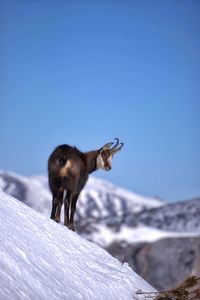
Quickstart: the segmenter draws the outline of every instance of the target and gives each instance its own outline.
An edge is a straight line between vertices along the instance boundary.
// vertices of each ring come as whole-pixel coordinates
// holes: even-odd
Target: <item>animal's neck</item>
[[[85,153],[86,158],[87,162],[87,165],[88,173],[91,173],[97,170],[97,166],[96,163],[97,157],[99,153],[99,151],[97,150],[93,151],[90,151]]]

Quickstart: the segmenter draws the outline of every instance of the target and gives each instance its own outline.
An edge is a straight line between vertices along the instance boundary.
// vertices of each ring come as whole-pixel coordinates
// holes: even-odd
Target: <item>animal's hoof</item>
[[[73,231],[75,231],[75,229],[74,225],[70,224],[69,224],[68,228]]]

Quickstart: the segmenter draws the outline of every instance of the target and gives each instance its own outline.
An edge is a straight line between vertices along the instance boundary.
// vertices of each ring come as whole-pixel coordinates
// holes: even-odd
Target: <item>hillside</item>
[[[76,229],[78,234],[88,240],[96,243],[122,262],[127,262],[131,267],[135,271],[157,289],[164,290],[168,288],[172,288],[186,277],[192,274],[200,275],[200,269],[198,268],[200,232],[200,202],[198,198],[185,201],[180,201],[175,203],[163,202],[157,199],[147,198],[128,191],[103,180],[91,177],[82,192],[77,207],[76,218]],[[51,195],[48,188],[47,178],[44,176],[39,176],[27,177],[12,173],[0,171],[0,187],[7,193],[15,197],[24,203],[45,215],[49,218],[51,207]],[[172,271],[176,276],[172,276]],[[177,246],[179,249],[177,253]]]
[[[0,298],[5,300],[38,299],[44,300],[49,299],[55,300],[70,299],[92,299],[104,300],[107,299],[113,300],[144,299],[143,296],[136,295],[136,290],[154,291],[154,289],[129,268],[127,264],[122,264],[97,245],[83,239],[76,234],[60,224],[56,223],[21,203],[15,199],[0,191],[0,288]]]

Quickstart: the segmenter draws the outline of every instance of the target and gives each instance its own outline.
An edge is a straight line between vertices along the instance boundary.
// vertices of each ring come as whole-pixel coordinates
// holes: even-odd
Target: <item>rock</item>
[[[159,240],[153,243],[145,243],[134,245],[123,244],[119,245],[114,243],[106,250],[111,254],[123,262],[127,262],[138,274],[154,287],[160,291],[173,288],[189,276],[194,275],[200,275],[200,237],[186,237],[182,238],[167,238]]]

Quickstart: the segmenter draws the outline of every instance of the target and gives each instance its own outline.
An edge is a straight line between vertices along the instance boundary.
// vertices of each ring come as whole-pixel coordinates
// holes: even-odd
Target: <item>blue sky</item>
[[[0,169],[13,171],[24,175],[47,174],[47,159],[53,149],[59,144],[65,143],[75,145],[83,151],[96,149],[118,136],[125,144],[123,150],[117,154],[113,162],[113,169],[109,172],[100,171],[94,174],[145,196],[156,196],[169,201],[181,200],[200,195],[200,145],[199,134],[200,118],[199,89],[200,61],[200,19],[200,1],[142,1],[82,1],[55,1],[5,0],[0,2],[0,13],[2,28],[0,53],[1,65],[0,142]]]

